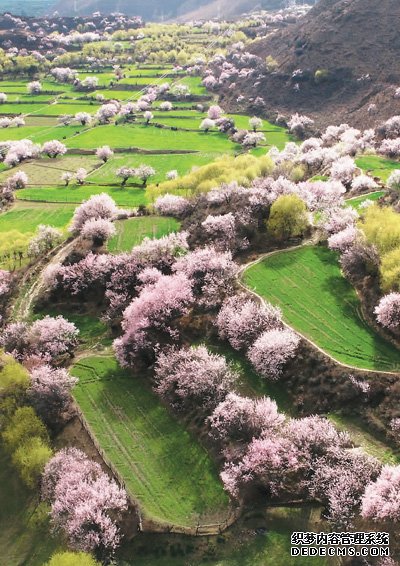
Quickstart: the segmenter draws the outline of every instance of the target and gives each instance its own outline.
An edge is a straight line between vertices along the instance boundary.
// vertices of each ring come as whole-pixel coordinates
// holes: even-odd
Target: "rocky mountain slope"
[[[155,21],[179,19],[184,20],[195,18],[209,18],[220,17],[225,18],[239,15],[244,12],[256,9],[279,9],[287,4],[287,0],[260,0],[256,3],[251,0],[194,0],[82,0],[17,0],[13,3],[9,0],[0,0],[0,7],[5,11],[10,11],[15,14],[36,15],[40,1],[40,14],[45,12],[50,14],[57,10],[59,14],[64,16],[89,15],[99,10],[102,14],[109,14],[115,12],[121,12],[128,15],[138,15],[148,21]]]
[[[250,96],[262,96],[269,108],[276,108],[286,114],[297,111],[310,115],[316,119],[317,124],[324,125],[328,122],[340,122],[347,121],[360,126],[371,125],[380,120],[400,112],[400,99],[393,96],[396,88],[400,87],[400,68],[398,63],[400,54],[400,4],[398,0],[321,0],[318,4],[296,23],[259,40],[252,45],[250,51],[264,58],[270,54],[279,64],[277,70],[261,80],[256,89],[244,81],[234,90]]]

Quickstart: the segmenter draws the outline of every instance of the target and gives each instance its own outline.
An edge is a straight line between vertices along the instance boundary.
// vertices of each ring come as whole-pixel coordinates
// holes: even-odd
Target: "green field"
[[[2,268],[11,269],[25,264],[27,260],[25,256],[29,241],[34,235],[38,226],[41,224],[50,225],[60,229],[65,229],[73,214],[75,206],[66,204],[59,205],[32,203],[17,201],[10,209],[0,215],[0,264]],[[13,258],[4,257],[4,254],[11,254],[15,251],[24,253],[24,259],[22,263],[15,265]]]
[[[124,148],[137,147],[149,150],[182,150],[222,152],[231,152],[241,147],[232,142],[224,135],[220,133],[213,133],[173,131],[168,129],[159,129],[152,126],[139,125],[135,126],[125,126],[105,125],[90,129],[68,140],[66,145],[71,148],[89,148],[94,149],[99,146],[99,140],[106,140],[108,145],[115,148]]]
[[[363,369],[390,371],[400,371],[400,351],[377,335],[366,323],[361,316],[359,300],[352,286],[341,274],[336,254],[325,248],[308,246],[303,248],[274,254],[260,262],[251,266],[244,272],[243,279],[246,285],[266,299],[282,308],[285,320],[288,324],[314,342],[327,353],[340,362]]]
[[[118,205],[128,207],[136,207],[147,204],[146,191],[140,188],[132,187],[125,188],[120,186],[108,187],[110,186],[85,185],[81,186],[73,185],[67,187],[61,185],[57,186],[45,187],[37,188],[38,187],[23,189],[16,192],[17,198],[26,201],[35,201],[53,203],[69,203],[80,204],[83,200],[87,200],[90,196],[104,192],[110,195]]]
[[[144,377],[133,376],[119,368],[113,357],[89,357],[76,363],[71,372],[81,380],[72,392],[93,432],[107,455],[124,479],[127,489],[140,504],[145,516],[161,522],[183,526],[193,526],[200,520],[207,523],[223,520],[227,516],[228,498],[224,491],[215,466],[206,451],[192,435],[162,405]]]
[[[290,537],[293,532],[304,531],[323,531],[325,524],[319,520],[321,508],[305,506],[301,508],[291,507],[287,508],[281,507],[267,508],[263,514],[259,513],[254,517],[249,516],[237,526],[218,537],[197,538],[160,536],[156,539],[151,534],[144,534],[135,538],[132,544],[123,546],[118,554],[125,564],[136,566],[198,566],[202,565],[215,566],[323,566],[334,565],[333,561],[323,557],[292,557],[290,549]],[[266,531],[256,532],[260,527]]]
[[[149,184],[151,184],[165,181],[167,172],[171,170],[177,170],[180,176],[189,173],[194,166],[198,167],[206,164],[214,160],[219,155],[214,153],[194,153],[177,155],[165,154],[150,154],[146,155],[140,154],[135,154],[117,153],[106,163],[89,175],[87,180],[94,183],[101,183],[119,184],[121,180],[116,175],[116,170],[120,167],[124,166],[131,167],[136,167],[143,163],[152,166],[156,172],[155,176],[149,180]]]
[[[59,126],[58,125],[45,127],[37,126],[28,126],[17,128],[12,128],[0,129],[0,141],[28,139],[36,143],[43,143],[43,142],[55,139],[62,141],[67,138],[70,138],[84,129],[81,125],[71,126]]]
[[[346,200],[346,204],[347,206],[351,206],[357,210],[359,209],[361,204],[368,200],[376,201],[382,196],[385,194],[385,191],[377,191],[367,195],[363,195],[349,199]]]
[[[38,497],[24,486],[16,474],[14,469],[3,452],[0,452],[0,480],[1,484],[0,495],[0,534],[1,556],[0,562],[5,566],[42,566],[48,560],[52,553],[59,549],[61,545],[61,541],[49,535],[50,526],[48,516],[48,509],[43,504],[39,505]]]
[[[0,105],[0,114],[13,115],[25,114],[43,116],[59,116],[65,114],[75,114],[78,112],[87,112],[93,114],[100,108],[98,103],[89,102],[86,104],[75,102],[51,104],[34,104],[26,102],[28,103],[6,103]]]
[[[360,157],[355,160],[358,167],[368,172],[373,176],[382,179],[385,183],[394,169],[400,169],[400,162],[388,159],[374,155],[366,155]]]
[[[118,233],[108,243],[108,250],[114,253],[129,251],[135,246],[141,243],[144,237],[155,238],[159,238],[172,232],[177,232],[180,227],[180,223],[173,218],[165,217],[145,216],[118,221],[114,224]]]
[[[29,162],[25,162],[16,168],[8,169],[0,173],[0,182],[4,181],[7,177],[14,175],[16,171],[22,171],[27,174],[29,182],[29,186],[35,185],[42,186],[44,182],[55,185],[60,185],[64,184],[61,178],[62,173],[67,171],[72,173],[76,172],[78,168],[84,168],[89,172],[93,171],[96,166],[100,166],[99,160],[93,155],[66,155],[56,159],[42,158]],[[69,185],[73,186],[73,180]]]

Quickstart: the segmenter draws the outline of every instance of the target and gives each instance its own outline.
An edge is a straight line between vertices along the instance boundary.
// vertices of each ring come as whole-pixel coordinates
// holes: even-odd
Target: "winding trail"
[[[47,267],[60,263],[66,258],[73,249],[75,245],[75,240],[62,244],[47,254],[40,262],[29,269],[23,278],[21,285],[21,290],[19,295],[12,308],[12,319],[22,321],[29,319],[33,306],[35,302],[45,288],[44,273]],[[46,262],[50,257],[50,261]]]
[[[242,278],[246,270],[255,265],[274,255],[286,253],[298,249],[314,245],[316,241],[310,240],[299,245],[271,251],[263,254],[255,260],[241,266],[237,274],[237,281],[239,286],[247,293],[249,293],[255,297],[261,304],[266,305],[267,301],[243,282]],[[287,328],[292,330],[298,334],[304,340],[310,344],[314,348],[338,365],[345,368],[368,373],[387,375],[390,375],[398,377],[400,376],[400,372],[395,372],[371,369],[350,365],[339,361],[326,351],[319,346],[311,339],[294,328],[290,325],[283,321],[283,325]]]

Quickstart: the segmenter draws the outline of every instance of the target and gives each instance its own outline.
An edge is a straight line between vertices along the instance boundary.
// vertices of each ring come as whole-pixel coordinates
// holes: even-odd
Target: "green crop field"
[[[145,216],[118,221],[114,224],[118,233],[109,241],[108,246],[109,251],[116,253],[129,251],[135,246],[141,243],[144,237],[155,238],[159,238],[170,233],[179,231],[180,223],[173,218],[165,217]]]
[[[282,309],[285,321],[337,360],[343,363],[364,369],[390,371],[400,371],[400,351],[377,335],[361,317],[359,300],[352,286],[341,274],[336,254],[325,248],[319,247],[306,247],[290,251],[277,253],[250,267],[244,272],[243,279],[246,285],[271,303],[279,305]]]
[[[187,77],[180,79],[179,79],[178,83],[181,84],[188,86],[190,89],[192,94],[199,95],[208,95],[209,97],[209,93],[207,90],[201,83],[201,78],[192,76],[193,77]]]
[[[33,233],[39,224],[48,224],[60,228],[64,228],[72,217],[75,206],[66,204],[61,206],[57,205],[38,203],[30,203],[17,201],[13,207],[0,215],[0,233],[5,233],[17,228],[21,233]]]
[[[18,566],[22,565],[41,566],[48,561],[52,553],[61,548],[62,543],[60,539],[49,536],[50,527],[48,513],[48,508],[39,502],[38,495],[26,488],[19,479],[13,467],[4,453],[0,451],[0,480],[1,484],[0,495],[0,530],[1,562],[5,566]]]
[[[78,186],[74,185],[67,186],[57,185],[59,186],[41,187],[34,187],[16,191],[17,198],[26,201],[33,201],[53,203],[69,203],[80,204],[83,200],[87,200],[90,196],[104,192],[110,195],[118,205],[128,207],[136,207],[147,204],[146,191],[140,188],[115,186],[111,187],[107,186],[89,185]]]
[[[28,139],[36,143],[43,143],[50,140],[56,139],[64,142],[64,139],[68,138],[83,130],[83,126],[78,125],[74,126],[60,126],[57,125],[53,126],[44,127],[36,126],[26,126],[17,128],[15,127],[3,129],[0,129],[0,141]]]
[[[366,155],[360,157],[356,159],[357,166],[366,171],[371,175],[375,177],[379,177],[382,181],[386,182],[392,171],[396,169],[400,169],[400,162],[398,161],[388,159],[375,155]]]
[[[150,154],[146,155],[140,154],[120,154],[116,154],[106,163],[89,175],[87,180],[94,183],[102,183],[119,184],[121,180],[116,175],[116,170],[123,166],[132,167],[136,167],[143,163],[152,166],[156,172],[155,176],[150,178],[149,184],[165,181],[165,176],[168,171],[177,170],[180,176],[189,173],[192,167],[204,165],[214,160],[218,154],[208,153],[195,153],[178,155],[164,154]]]
[[[137,125],[137,126],[128,125],[123,126],[107,125],[90,129],[66,141],[69,148],[91,148],[95,149],[99,144],[99,140],[107,140],[108,145],[112,147],[122,148],[137,147],[149,150],[181,150],[223,152],[231,152],[241,147],[232,142],[224,135],[220,133],[213,133],[173,131],[168,129],[159,129],[152,126]]]
[[[367,195],[363,195],[349,199],[346,200],[346,204],[347,206],[351,206],[357,210],[358,210],[363,203],[368,200],[377,201],[379,198],[385,194],[385,191],[377,191]]]
[[[93,155],[66,155],[55,159],[43,158],[30,162],[26,162],[15,168],[6,170],[0,173],[0,182],[4,181],[8,177],[14,175],[16,171],[22,171],[27,173],[29,185],[35,185],[42,186],[44,182],[51,184],[58,185],[63,183],[61,177],[62,173],[67,171],[72,173],[76,172],[78,168],[85,168],[88,172],[93,171],[95,167],[100,165],[99,160]]]
[[[71,372],[81,380],[74,389],[73,394],[92,430],[107,456],[124,479],[127,489],[140,504],[145,516],[160,522],[185,526],[195,526],[198,520],[207,522],[225,519],[228,508],[228,498],[224,491],[214,464],[205,450],[199,443],[167,410],[153,392],[145,377],[134,377],[119,367],[112,357],[91,357],[80,360],[74,366]]]
[[[42,103],[44,104],[20,103],[5,103],[0,106],[0,114],[13,115],[25,114],[43,116],[59,116],[65,114],[75,114],[78,112],[87,112],[93,114],[98,110],[99,104],[89,102],[85,104],[81,102],[74,102],[51,104]]]
[[[13,260],[3,256],[10,253],[22,251],[25,255],[29,241],[35,233],[37,228],[41,224],[50,225],[64,230],[72,217],[75,206],[66,204],[60,205],[54,205],[47,203],[30,203],[17,201],[10,209],[0,215],[0,265],[4,268],[10,269],[13,268]]]

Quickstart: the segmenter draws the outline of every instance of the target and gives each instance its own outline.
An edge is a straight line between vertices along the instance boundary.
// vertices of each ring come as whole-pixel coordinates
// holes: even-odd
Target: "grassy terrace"
[[[125,125],[123,126],[101,126],[87,130],[76,136],[67,140],[67,146],[71,148],[86,149],[95,149],[99,144],[99,140],[107,140],[108,145],[112,147],[121,148],[138,147],[149,150],[187,150],[198,151],[227,152],[240,149],[240,146],[232,142],[224,135],[220,133],[187,132],[158,129],[152,126],[138,126]]]
[[[112,357],[89,357],[76,363],[71,372],[81,380],[72,392],[93,432],[106,454],[124,479],[127,489],[139,502],[145,517],[161,522],[183,526],[194,526],[198,522],[218,522],[227,516],[228,498],[224,491],[214,464],[203,447],[167,410],[152,391],[145,377],[133,377],[119,367]]]
[[[128,187],[124,188],[120,186],[108,187],[110,186],[85,185],[81,186],[73,185],[67,187],[59,185],[59,186],[42,187],[38,188],[34,187],[20,190],[16,192],[18,198],[27,201],[36,201],[52,203],[70,203],[79,204],[93,195],[105,192],[111,196],[119,206],[134,207],[147,203],[146,193],[143,189],[134,187]]]
[[[91,173],[87,180],[93,183],[106,183],[117,184],[121,182],[116,176],[116,170],[123,166],[132,167],[134,168],[144,163],[153,167],[156,171],[156,175],[150,179],[149,183],[156,183],[165,181],[165,176],[167,172],[173,169],[177,170],[180,176],[187,174],[194,166],[199,167],[208,163],[218,157],[218,154],[212,153],[203,153],[200,155],[196,153],[176,155],[166,154],[151,154],[147,155],[139,154],[116,154],[106,163]]]
[[[375,155],[365,155],[356,159],[356,165],[371,175],[375,177],[379,177],[382,181],[386,182],[392,171],[396,169],[400,169],[400,162]]]
[[[26,253],[29,241],[34,235],[38,226],[42,224],[50,225],[58,228],[64,230],[72,217],[75,206],[66,204],[56,205],[49,203],[32,203],[16,201],[13,207],[0,215],[0,265],[2,269],[12,269],[16,267],[20,267],[19,260],[16,266],[12,255],[10,258],[2,257],[6,254],[12,254],[13,251]],[[22,264],[26,263],[27,258],[25,257]]]
[[[376,201],[382,196],[385,194],[385,191],[377,191],[367,195],[363,195],[349,199],[346,200],[346,204],[347,206],[351,206],[356,209],[358,210],[363,203],[368,200]]]
[[[144,237],[159,238],[172,232],[178,231],[180,227],[180,223],[173,218],[150,216],[145,216],[115,222],[117,233],[108,243],[108,250],[114,253],[129,251],[135,246],[141,243]]]
[[[1,484],[0,497],[0,529],[1,563],[8,566],[26,565],[33,566],[42,566],[49,558],[51,554],[61,547],[61,540],[49,536],[50,524],[49,526],[48,509],[42,504],[40,505],[35,495],[24,486],[16,474],[15,469],[4,454],[0,451],[0,480]]]
[[[352,285],[341,275],[336,254],[325,248],[309,246],[299,249],[274,254],[247,269],[243,276],[244,284],[267,300],[281,307],[287,323],[314,342],[322,349],[338,361],[363,369],[389,371],[400,371],[400,352],[374,332],[361,317],[360,304]]]

